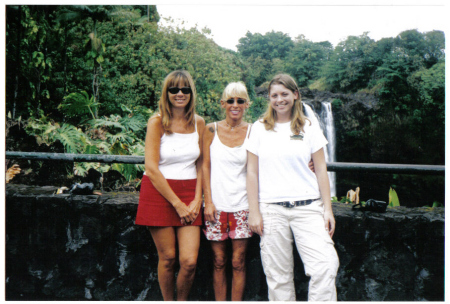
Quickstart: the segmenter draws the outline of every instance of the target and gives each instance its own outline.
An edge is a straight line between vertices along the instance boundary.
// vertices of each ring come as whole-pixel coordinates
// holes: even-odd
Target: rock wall
[[[55,187],[35,187],[20,185],[6,185],[6,280],[5,284],[6,300],[162,300],[157,278],[157,253],[149,233],[144,227],[133,225],[139,193],[105,193],[101,196],[54,195]],[[444,210],[440,208],[393,208],[382,214],[368,212],[352,211],[350,205],[333,204],[337,225],[334,241],[341,263],[337,279],[338,301],[444,301]],[[244,301],[267,301],[267,288],[259,254],[259,239],[256,235],[250,241],[247,259],[247,282]],[[202,235],[196,276],[189,300],[209,301],[214,299],[212,284],[212,254],[209,244]],[[298,300],[306,300],[308,281],[301,262],[296,254],[295,265],[295,282]]]

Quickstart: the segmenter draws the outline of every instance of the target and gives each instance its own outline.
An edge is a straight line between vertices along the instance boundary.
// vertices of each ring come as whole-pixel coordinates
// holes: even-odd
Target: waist
[[[195,163],[193,165],[183,166],[170,165],[168,166],[159,166],[159,169],[163,176],[168,180],[186,180],[197,179],[197,169]],[[144,170],[144,175],[146,175],[145,171]]]
[[[317,199],[312,199],[293,201],[289,201],[275,202],[271,204],[280,205],[287,208],[292,208],[298,206],[304,206],[309,205],[315,201],[320,200],[320,198],[315,198]]]

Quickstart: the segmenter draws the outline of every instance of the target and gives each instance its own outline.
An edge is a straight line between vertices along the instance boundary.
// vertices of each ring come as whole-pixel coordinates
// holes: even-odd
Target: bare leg
[[[213,284],[215,295],[215,301],[226,301],[227,284],[226,277],[226,264],[227,260],[226,253],[226,241],[210,241],[214,256],[213,263]]]
[[[156,246],[158,253],[158,279],[160,287],[163,297],[164,301],[174,301],[174,283],[175,279],[174,274],[174,268],[176,256],[176,242],[175,229],[172,227],[149,227],[151,234]]]
[[[200,226],[184,226],[182,227],[177,227],[177,235],[179,251],[179,255],[180,269],[177,278],[176,286],[177,288],[177,301],[187,301],[188,296],[194,279],[200,242]]]
[[[233,271],[232,282],[232,292],[231,301],[242,301],[243,295],[245,289],[246,271],[245,258],[247,249],[248,239],[237,239],[232,241],[232,247],[233,251],[232,256],[232,267]]]

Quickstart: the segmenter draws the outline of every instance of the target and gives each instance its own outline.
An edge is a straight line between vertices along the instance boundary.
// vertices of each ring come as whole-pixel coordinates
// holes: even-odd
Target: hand
[[[194,218],[192,221],[193,223],[197,217],[200,213],[200,212],[202,201],[201,199],[195,199],[189,203],[189,208],[193,214]]]
[[[325,210],[324,214],[325,228],[325,229],[332,238],[335,231],[335,219],[332,210]]]
[[[263,220],[259,210],[257,211],[250,211],[249,214],[248,223],[251,231],[258,234],[258,235],[262,236],[263,232]]]
[[[312,159],[311,159],[309,163],[308,164],[309,169],[314,173],[315,173],[314,163]]]
[[[204,213],[205,219],[205,220],[210,222],[215,223],[217,219],[217,211],[214,204],[212,203],[205,203]]]
[[[193,222],[197,216],[198,215],[194,215],[194,213],[189,206],[187,206],[182,202],[178,202],[180,203],[174,204],[174,207],[179,216],[180,216],[181,222],[184,226],[184,224],[189,224]]]

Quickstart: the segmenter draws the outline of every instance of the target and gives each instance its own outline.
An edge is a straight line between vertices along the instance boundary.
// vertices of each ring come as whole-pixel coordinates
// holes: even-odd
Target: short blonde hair
[[[248,102],[249,102],[249,98],[247,90],[245,84],[241,81],[237,82],[232,82],[227,85],[223,92],[221,100],[225,101],[231,98],[235,98],[236,97],[244,99]]]
[[[269,92],[269,100],[270,98],[270,92],[273,85],[282,85],[294,93],[297,92],[299,97],[295,100],[291,112],[291,129],[294,134],[298,135],[300,131],[304,131],[303,127],[307,119],[311,125],[311,122],[306,117],[303,112],[303,105],[301,99],[301,95],[298,87],[294,79],[290,75],[286,74],[279,74],[274,76],[270,83],[268,88]],[[275,123],[276,119],[276,113],[269,102],[266,112],[263,116],[262,121],[264,123],[266,130],[274,130]]]
[[[169,100],[168,93],[168,88],[176,86],[181,83],[185,86],[189,86],[192,91],[189,102],[185,108],[185,116],[187,120],[189,126],[195,126],[195,112],[196,90],[194,82],[191,75],[187,71],[183,70],[176,70],[167,75],[164,81],[160,99],[159,102],[159,113],[161,116],[162,123],[165,134],[171,134],[172,132],[170,129],[171,120],[172,116],[172,105]]]

